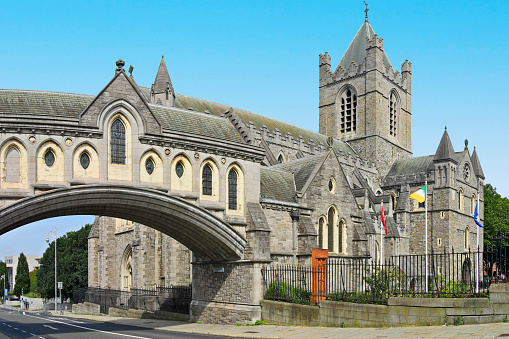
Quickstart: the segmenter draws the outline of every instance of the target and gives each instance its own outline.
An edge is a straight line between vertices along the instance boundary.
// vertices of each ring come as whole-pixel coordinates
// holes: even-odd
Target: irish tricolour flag
[[[426,199],[426,195],[427,185],[424,186],[424,187],[415,192],[410,195],[410,198],[416,200],[420,203],[423,203]]]

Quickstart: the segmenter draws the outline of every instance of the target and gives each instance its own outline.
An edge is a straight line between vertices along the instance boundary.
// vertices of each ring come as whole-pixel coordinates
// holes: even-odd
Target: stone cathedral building
[[[471,154],[466,144],[464,149],[455,151],[445,129],[442,139],[437,141],[437,151],[432,155],[413,157],[411,149],[411,63],[406,60],[399,71],[393,67],[383,47],[383,43],[366,18],[336,68],[331,71],[331,58],[327,52],[319,57],[319,133],[240,109],[175,93],[163,58],[151,88],[138,87],[154,110],[176,112],[184,125],[188,115],[212,117],[231,126],[244,143],[259,147],[265,153],[255,175],[241,174],[259,187],[259,201],[244,202],[249,186],[242,179],[235,182],[240,187],[235,203],[229,195],[233,171],[220,169],[225,161],[211,154],[202,159],[196,158],[192,149],[175,154],[170,166],[172,191],[188,191],[182,198],[193,200],[205,208],[219,214],[244,234],[253,222],[270,233],[270,243],[266,245],[272,261],[291,262],[295,251],[300,263],[309,263],[312,248],[328,248],[330,256],[370,258],[380,260],[380,226],[378,221],[382,200],[386,206],[388,233],[384,242],[384,255],[424,254],[424,207],[408,197],[428,180],[429,239],[430,249],[437,251],[465,251],[476,245],[476,229],[473,216],[478,191],[481,197],[480,210],[483,217],[483,172],[475,148]],[[89,242],[90,268],[98,271],[98,280],[90,280],[90,285],[115,288],[190,283],[192,253],[176,241],[152,229],[125,220],[97,217]],[[297,227],[297,247],[293,248],[291,210],[300,211]],[[145,163],[147,172],[154,166],[149,163]],[[190,138],[194,130],[205,126],[192,126]],[[190,177],[181,176],[192,169]]]
[[[0,164],[0,186],[9,190],[34,188],[36,194],[50,186],[111,182],[152,188],[193,204],[230,225],[248,241],[245,259],[289,263],[296,257],[299,263],[310,263],[312,248],[328,249],[331,256],[380,260],[380,214],[382,203],[386,212],[388,233],[383,243],[384,256],[424,253],[424,207],[408,196],[428,182],[429,247],[436,251],[466,251],[476,244],[476,228],[473,218],[476,196],[480,192],[480,214],[483,221],[483,171],[475,148],[454,149],[446,129],[436,144],[436,154],[414,157],[411,148],[411,98],[412,64],[405,60],[399,69],[394,68],[382,43],[366,18],[334,70],[327,52],[319,55],[319,133],[241,109],[176,93],[163,58],[151,87],[140,86],[131,74],[126,74],[123,61],[118,61],[114,77],[97,96],[49,92],[14,90],[0,90],[0,113],[26,117],[30,114],[41,116],[50,124],[66,126],[61,131],[37,128],[1,129]],[[89,239],[89,286],[118,289],[190,284],[194,262],[208,259],[207,251],[192,252],[184,245],[157,230],[123,219],[96,217]],[[29,176],[27,169],[36,171],[37,177]]]

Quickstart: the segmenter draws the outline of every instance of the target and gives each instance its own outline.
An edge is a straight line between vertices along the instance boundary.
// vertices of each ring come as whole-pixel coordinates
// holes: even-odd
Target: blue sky
[[[133,1],[74,1],[12,1],[1,4],[0,13],[0,88],[44,90],[96,95],[114,75],[115,61],[121,58],[134,67],[134,77],[138,84],[149,87],[154,80],[161,56],[164,56],[176,92],[238,107],[318,131],[318,54],[329,51],[334,69],[363,21],[365,7],[362,1]],[[509,196],[509,186],[505,173],[509,160],[506,154],[509,119],[507,104],[509,46],[507,42],[509,3],[502,1],[481,2],[477,1],[369,1],[369,20],[377,34],[384,39],[384,48],[396,70],[407,58],[412,64],[412,149],[415,156],[434,154],[446,125],[455,150],[462,150],[468,138],[470,152],[476,145],[486,178],[504,196]],[[0,258],[23,251],[27,254],[38,254],[44,252],[46,233],[58,224],[60,235],[93,221],[93,217],[69,217],[42,221],[0,236]]]

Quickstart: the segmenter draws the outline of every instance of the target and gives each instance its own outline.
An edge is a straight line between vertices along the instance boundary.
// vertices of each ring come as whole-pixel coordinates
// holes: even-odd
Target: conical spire
[[[451,142],[447,132],[447,128],[445,128],[445,130],[433,160],[435,161],[448,160],[454,160],[454,150]]]
[[[174,92],[169,74],[166,66],[164,60],[164,56],[162,56],[162,58],[153,86],[153,93],[155,94],[164,93],[169,86],[169,92],[174,93]]]
[[[374,31],[368,20],[365,20],[350,44],[348,48],[342,58],[338,66],[338,68],[340,64],[346,71],[350,66],[351,62],[355,61],[359,67],[366,57],[366,42],[367,38],[372,39],[375,35]],[[392,66],[384,50],[383,53],[383,61],[386,68]]]
[[[476,149],[474,146],[474,150],[471,157],[472,165],[475,175],[479,177],[485,178],[480,162],[476,151]]]

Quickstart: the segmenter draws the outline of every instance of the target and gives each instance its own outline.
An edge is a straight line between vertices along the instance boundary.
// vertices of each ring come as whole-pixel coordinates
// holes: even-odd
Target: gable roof
[[[150,107],[153,113],[161,124],[163,129],[204,136],[218,139],[234,141],[234,142],[245,143],[243,139],[228,119],[209,115],[197,112],[188,111],[171,107],[149,104]]]
[[[375,36],[375,32],[369,22],[366,20],[361,26],[357,33],[351,42],[349,46],[337,67],[342,66],[346,71],[350,66],[351,62],[355,61],[359,67],[364,61],[366,57],[366,42],[367,38],[371,39]],[[384,66],[387,68],[392,66],[384,50],[383,52],[383,58]]]
[[[302,137],[305,142],[313,140],[316,145],[320,144],[327,145],[327,136],[271,118],[245,110],[218,103],[213,102],[180,94],[175,94],[176,98],[175,103],[175,107],[187,110],[202,112],[218,116],[223,116],[228,110],[232,109],[239,116],[243,123],[247,126],[252,122],[259,131],[265,126],[269,132],[273,133],[277,130],[284,136],[290,134],[295,139]],[[333,148],[337,151],[341,150],[345,155],[349,154],[357,158],[357,155],[350,145],[335,138]],[[148,99],[150,96],[150,88],[139,87]]]
[[[271,167],[273,169],[291,173],[294,175],[295,185],[297,192],[301,192],[307,182],[314,171],[316,167],[321,161],[328,153],[323,154],[315,155],[276,165]]]
[[[74,118],[78,118],[81,113],[93,100],[95,96],[66,93],[25,90],[12,90],[0,89],[0,113],[19,114],[42,115],[60,116]]]
[[[434,166],[433,162],[434,156],[430,155],[431,156],[425,156],[408,159],[400,160],[394,162],[387,176],[399,175],[416,174],[420,173],[434,170]]]
[[[296,193],[293,174],[272,168],[262,167],[260,170],[260,190],[261,198],[265,199],[295,203],[296,201]]]

